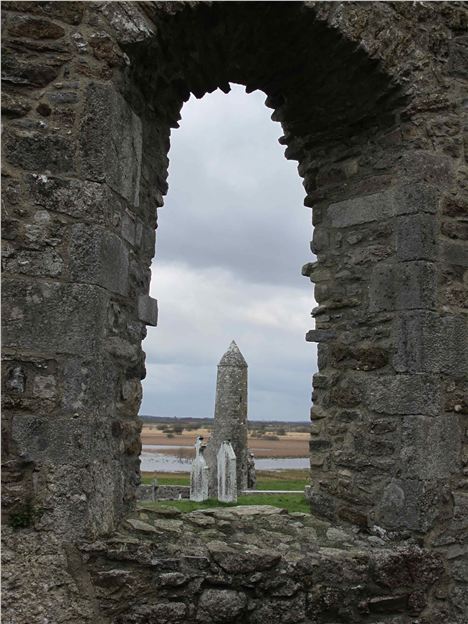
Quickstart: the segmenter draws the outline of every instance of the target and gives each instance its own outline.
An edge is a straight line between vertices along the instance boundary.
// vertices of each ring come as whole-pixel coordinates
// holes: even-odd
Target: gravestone
[[[236,456],[230,441],[223,441],[219,449],[217,457],[218,500],[221,502],[237,502],[237,485]]]
[[[208,499],[208,479],[209,469],[204,456],[204,451],[206,447],[203,443],[203,436],[198,436],[195,445],[196,455],[192,463],[190,485],[190,500],[198,502],[204,501]]]
[[[223,442],[229,440],[237,459],[236,480],[238,493],[247,488],[248,457],[247,442],[247,364],[235,341],[232,341],[228,349],[222,357],[218,365],[214,421],[213,433],[208,443],[205,457],[210,469],[209,480],[209,493],[211,497],[216,496],[218,480],[217,475],[217,454]]]

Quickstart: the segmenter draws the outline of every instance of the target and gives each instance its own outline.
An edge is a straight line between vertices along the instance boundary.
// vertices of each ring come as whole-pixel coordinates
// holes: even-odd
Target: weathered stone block
[[[388,190],[382,192],[347,200],[330,205],[327,212],[330,221],[330,225],[334,227],[345,227],[357,225],[373,221],[386,219],[392,217],[395,211],[394,197],[393,190]]]
[[[324,281],[328,281],[332,279],[332,273],[329,269],[322,266],[317,262],[308,263],[302,267],[302,275],[309,277],[311,282],[315,283]]]
[[[328,415],[326,411],[318,405],[314,404],[312,408],[311,407],[310,416],[311,420],[314,421],[321,420],[328,417]]]
[[[332,331],[320,330],[314,329],[316,330],[309,330],[306,334],[305,340],[308,342],[321,342],[333,340],[336,338],[336,332]]]
[[[304,276],[310,277],[311,274],[313,270],[314,266],[315,263],[309,262],[302,266],[301,273]]]
[[[115,413],[120,386],[119,370],[115,367],[110,359],[103,356],[98,356],[94,353],[86,357],[75,357],[67,358],[61,362],[60,371],[61,375],[60,386],[63,390],[61,401],[61,409],[66,413],[73,414],[106,413],[111,415]]]
[[[97,287],[83,284],[71,284],[44,282],[31,283],[12,279],[3,279],[3,322],[4,326],[3,341],[4,347],[28,349],[37,351],[78,354],[83,353],[95,353],[104,331],[107,303],[107,297],[103,290]]]
[[[12,438],[18,446],[20,453],[27,453],[34,462],[52,461],[56,464],[75,464],[87,461],[93,456],[97,457],[100,452],[107,452],[109,456],[109,446],[114,445],[117,449],[117,444],[110,434],[110,422],[104,424],[103,419],[96,420],[81,414],[80,419],[69,417],[57,417],[50,419],[40,416],[19,414],[14,417],[12,428]]]
[[[449,494],[443,482],[425,481],[417,479],[393,479],[384,489],[380,501],[377,502],[375,519],[378,525],[388,529],[407,529],[427,532],[433,525],[438,515],[443,498]]]
[[[142,146],[142,129],[140,120],[120,94],[108,85],[91,83],[87,88],[84,112],[80,133],[80,158],[82,175],[91,180],[108,182],[109,186],[136,207],[139,202],[139,192]]]
[[[15,16],[10,20],[8,27],[8,33],[15,37],[25,37],[35,39],[58,39],[65,35],[65,31],[61,26],[43,18],[34,18],[27,16]]]
[[[2,364],[2,406],[5,410],[9,408],[17,412],[21,411],[25,413],[32,411],[38,412],[52,413],[58,402],[59,386],[57,371],[57,361],[50,359],[43,359],[39,357],[26,357],[21,360],[4,356]]]
[[[126,212],[122,215],[121,226],[121,235],[123,239],[127,241],[130,245],[134,246],[136,241],[136,225],[134,219],[129,216]]]
[[[31,109],[31,105],[28,99],[20,95],[15,93],[10,94],[4,91],[2,94],[1,111],[3,116],[14,118],[22,117],[28,113]]]
[[[314,388],[327,388],[331,380],[330,377],[324,374],[319,373],[315,373],[313,376],[313,384]]]
[[[2,56],[2,82],[21,87],[45,87],[57,77],[59,72],[59,67],[48,63],[43,56],[40,62],[32,62],[24,59],[20,59],[19,55],[13,54],[6,49]]]
[[[343,408],[358,406],[362,401],[363,397],[363,393],[361,385],[357,380],[350,377],[343,379],[338,383],[333,386],[330,393],[330,397],[332,404]]]
[[[208,547],[210,555],[221,568],[229,574],[251,573],[270,570],[279,564],[281,557],[277,550],[265,549],[257,549],[249,551],[239,552],[225,544],[218,542],[211,542]],[[265,512],[264,508],[259,512]]]
[[[271,599],[263,598],[257,608],[249,616],[250,624],[263,624],[267,622],[271,624],[297,624],[301,622],[314,621],[307,618],[306,611],[307,605],[305,596],[303,592],[299,592],[288,600],[283,599]],[[311,603],[310,610],[313,614],[317,610],[315,605]],[[268,592],[268,598],[272,595]]]
[[[87,181],[61,178],[46,175],[28,174],[25,179],[28,190],[35,204],[44,208],[49,211],[67,215],[81,221],[105,224],[110,223],[114,209],[120,211],[122,202],[106,185]]]
[[[247,605],[247,600],[244,593],[228,589],[206,589],[201,595],[198,608],[197,621],[210,622],[231,622],[239,616],[244,610]]]
[[[37,276],[47,276],[54,277],[59,276],[62,272],[64,263],[62,257],[53,249],[47,248],[44,250],[28,250],[18,251],[14,250],[5,257],[3,265],[5,272],[23,274]]]
[[[423,480],[440,479],[462,471],[461,460],[462,432],[458,416],[454,414],[441,414],[435,418],[423,416],[416,416],[404,419],[402,423],[401,454],[401,477],[410,478]]]
[[[454,176],[453,160],[449,157],[442,154],[436,154],[432,152],[419,150],[411,152],[405,154],[401,161],[401,166],[402,174],[410,178],[414,178],[419,183],[424,183],[434,186],[439,189],[450,186],[453,182]]]
[[[134,366],[138,364],[141,354],[139,346],[121,338],[116,336],[106,338],[105,347],[107,352],[114,357],[122,362],[122,361],[126,361],[127,366]]]
[[[330,352],[330,358],[334,368],[348,368],[356,370],[374,370],[382,368],[388,363],[388,352],[381,347],[370,344],[348,345],[338,342],[331,345]]]
[[[394,191],[395,211],[395,215],[414,214],[420,214],[425,213],[436,214],[440,200],[440,190],[435,186],[419,181],[408,184],[403,184],[396,187]]]
[[[437,210],[440,194],[436,187],[424,182],[417,182],[410,184],[401,184],[397,186],[388,188],[379,192],[338,202],[330,205],[327,212],[331,227],[348,227],[388,219],[399,215],[429,213],[434,214]]]
[[[468,79],[468,35],[465,34],[454,38],[449,43],[449,69],[450,73],[465,79]]]
[[[157,326],[158,314],[158,304],[157,300],[147,295],[140,295],[138,299],[138,315],[139,319],[147,325],[153,326]]]
[[[458,220],[446,219],[441,222],[441,231],[443,235],[455,240],[461,240],[468,241],[468,221],[464,222]],[[468,216],[468,204],[465,210]]]
[[[313,454],[317,451],[320,452],[328,449],[332,446],[330,440],[322,439],[311,439],[313,440],[309,440],[309,449],[312,455]]]
[[[154,34],[154,24],[136,7],[132,5],[125,6],[119,5],[109,5],[103,4],[98,8],[107,18],[114,31],[117,41],[124,43],[134,43],[138,41],[143,41]]]
[[[315,488],[311,487],[306,491],[306,495],[310,503],[312,513],[319,515],[331,520],[335,520],[336,510],[336,499],[328,494],[321,492]]]
[[[127,294],[128,286],[128,252],[121,239],[111,232],[101,227],[78,224],[71,227],[69,250],[69,265],[70,277],[76,281],[100,285],[109,290],[123,295]]]
[[[74,147],[70,138],[59,135],[43,134],[36,132],[25,136],[17,135],[8,137],[6,141],[6,152],[8,161],[12,164],[25,170],[43,172],[47,171],[51,173],[67,173],[74,170]]]
[[[448,264],[460,266],[464,267],[468,267],[468,246],[463,242],[447,241],[442,244],[442,254],[444,259]]]
[[[155,243],[156,233],[154,227],[142,227],[141,236],[141,254],[145,261],[149,262],[153,258],[155,251]]]
[[[317,254],[321,252],[326,252],[329,246],[329,233],[323,228],[321,229],[318,227],[314,229],[313,235],[313,239],[310,246],[312,253]]]
[[[48,18],[57,19],[66,23],[75,25],[79,24],[82,18],[85,8],[81,2],[77,1],[45,1],[40,3],[33,1],[24,1],[19,6],[17,2],[4,1],[4,8],[7,10],[17,11],[19,10],[36,15],[41,15]]]
[[[453,493],[453,500],[454,504],[452,521],[449,528],[450,531],[453,536],[461,535],[460,536],[466,535],[466,531],[468,514],[468,492],[458,491]]]
[[[437,250],[435,234],[436,226],[436,220],[434,216],[424,214],[412,215],[398,218],[396,232],[396,251],[398,259],[403,261],[410,260],[434,260],[437,254]]]
[[[85,457],[81,456],[77,462],[48,462],[40,467],[42,474],[53,487],[53,491],[43,492],[44,513],[37,524],[38,530],[53,531],[73,539],[80,531],[80,527],[87,526],[91,534],[110,532],[114,524],[116,516],[123,511],[115,504],[114,496],[119,496],[121,502],[123,493],[122,466],[119,461],[111,458],[107,446],[94,447],[95,456],[100,456],[102,461],[97,460],[85,464]],[[87,443],[88,439],[80,438],[79,442]],[[74,443],[65,438],[69,447]],[[58,445],[61,440],[54,438]],[[102,434],[109,433],[101,429]],[[70,523],[70,516],[75,521]]]
[[[79,94],[74,91],[58,91],[56,92],[51,92],[47,94],[47,98],[49,102],[53,105],[63,105],[74,104],[79,101]]]
[[[367,378],[367,382],[364,386],[365,392],[365,400],[368,407],[375,412],[398,415],[421,415],[438,416],[441,412],[441,400],[440,383],[438,378],[428,375],[409,375],[401,374],[392,377],[388,376],[376,376]]]
[[[424,309],[434,309],[436,304],[436,278],[434,264],[422,261],[412,261],[398,264],[386,263],[380,263],[372,270],[369,289],[369,312],[376,312],[423,308]]]
[[[433,312],[415,311],[408,313],[401,313],[395,320],[395,327],[394,331],[396,348],[393,360],[393,367],[399,372],[434,373],[441,372],[452,374],[456,377],[463,377],[468,371],[468,337],[466,329],[466,319],[462,316],[441,316]]]

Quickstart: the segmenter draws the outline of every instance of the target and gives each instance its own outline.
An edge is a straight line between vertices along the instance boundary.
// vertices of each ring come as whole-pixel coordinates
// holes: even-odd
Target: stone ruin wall
[[[4,524],[18,527],[11,537],[11,564],[35,555],[72,575],[71,587],[90,585],[76,550],[62,551],[61,542],[110,533],[132,509],[139,477],[140,425],[137,416],[145,367],[141,343],[148,325],[157,322],[157,305],[148,295],[158,210],[166,193],[169,140],[184,100],[238,82],[264,91],[275,120],[282,123],[286,158],[297,160],[314,226],[312,249],[319,261],[305,264],[303,271],[315,284],[315,327],[306,338],[318,342],[319,372],[314,378],[311,449],[312,510],[329,521],[381,527],[397,540],[410,535],[446,559],[446,578],[439,583],[437,609],[452,608],[448,621],[461,622],[466,608],[466,568],[462,556],[468,506],[467,455],[466,302],[467,270],[466,138],[461,108],[467,84],[467,11],[463,3],[156,3],[3,2],[4,213],[3,218],[3,396]],[[23,609],[16,621],[36,621]],[[440,607],[447,596],[452,607]]]

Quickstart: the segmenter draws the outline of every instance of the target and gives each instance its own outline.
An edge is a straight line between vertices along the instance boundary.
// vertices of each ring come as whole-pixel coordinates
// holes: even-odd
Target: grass
[[[265,495],[259,494],[238,497],[237,505],[271,505],[286,509],[290,512],[298,512],[310,513],[310,508],[304,497],[303,491],[309,480],[308,470],[283,470],[281,471],[257,471],[257,489],[274,490],[297,490],[299,494],[273,494]],[[202,503],[198,503],[188,500],[145,502],[141,503],[141,506],[153,509],[166,508],[175,508],[182,512],[188,512],[198,509],[235,506],[235,504],[221,503],[213,498]],[[155,477],[160,485],[190,485],[190,475],[186,473],[142,473],[142,483],[150,485]]]
[[[296,490],[303,491],[305,486],[310,482],[309,470],[299,470],[289,469],[291,470],[267,471],[257,471],[257,489],[274,490]]]
[[[310,513],[310,507],[302,493],[301,494],[285,495],[256,495],[242,496],[238,497],[237,505],[270,505],[286,509],[290,512],[297,512]],[[233,503],[221,503],[215,499],[211,499],[201,503],[188,500],[175,500],[150,502],[146,501],[141,503],[138,507],[142,507],[157,510],[163,508],[174,508],[182,512],[188,512],[200,509],[204,509],[237,506]]]
[[[155,477],[160,485],[190,485],[190,475],[186,473],[158,473],[142,472],[141,475],[141,480],[142,484],[151,484]]]
[[[304,487],[309,483],[309,474],[307,470],[292,470],[266,471],[257,471],[257,489],[274,490],[294,490],[303,491]],[[190,485],[190,475],[186,473],[142,473],[142,484],[151,484],[155,477],[160,485]]]

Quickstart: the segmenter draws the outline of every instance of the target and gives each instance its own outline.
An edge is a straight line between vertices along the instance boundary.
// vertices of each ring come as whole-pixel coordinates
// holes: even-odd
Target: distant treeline
[[[161,417],[146,415],[139,415],[144,424],[151,425],[165,425],[175,430],[204,428],[211,429],[214,423],[213,418],[194,418],[188,417],[184,418],[168,417]],[[277,432],[279,427],[285,431],[309,431],[310,422],[304,421],[279,421],[251,420],[249,419],[247,423],[249,430],[256,430],[262,432],[273,431]]]

